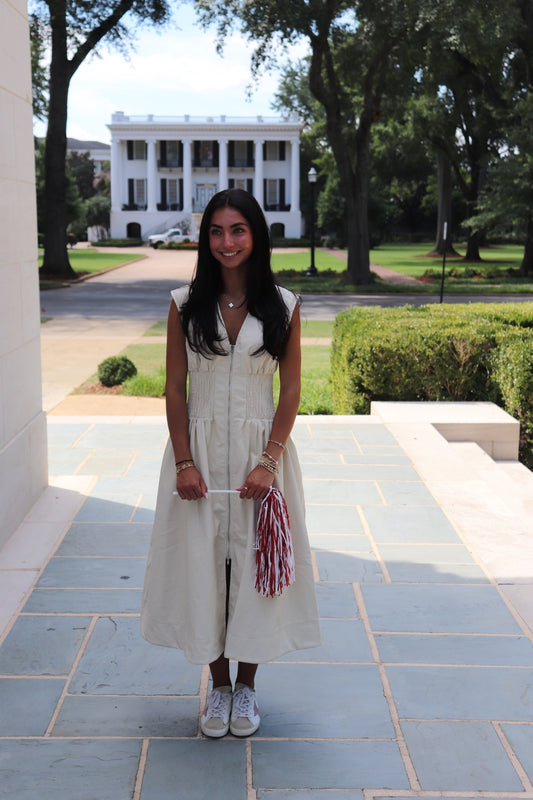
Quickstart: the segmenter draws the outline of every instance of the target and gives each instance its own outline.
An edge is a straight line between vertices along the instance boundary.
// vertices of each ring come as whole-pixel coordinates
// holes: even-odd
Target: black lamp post
[[[306,276],[317,276],[317,270],[315,266],[315,244],[314,240],[315,228],[315,186],[317,179],[317,173],[314,167],[311,167],[307,175],[311,188],[311,234],[310,238],[311,246],[311,266],[306,272]]]

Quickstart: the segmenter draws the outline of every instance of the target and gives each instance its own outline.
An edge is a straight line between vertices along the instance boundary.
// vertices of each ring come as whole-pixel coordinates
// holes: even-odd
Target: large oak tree
[[[47,131],[45,153],[45,215],[44,230],[45,246],[42,273],[74,277],[74,273],[70,265],[67,252],[67,217],[66,200],[67,184],[65,166],[67,139],[66,135],[69,87],[72,77],[83,62],[104,40],[114,44],[126,43],[130,35],[124,23],[124,16],[129,13],[141,21],[149,21],[155,24],[162,24],[169,18],[169,9],[167,0],[54,0],[39,0],[34,5],[34,13],[49,30],[50,58],[48,89]]]
[[[268,62],[277,43],[289,44],[299,39],[306,39],[310,46],[308,81],[311,92],[324,109],[326,133],[337,166],[347,216],[348,278],[352,284],[370,283],[368,208],[371,132],[386,103],[406,92],[416,66],[411,57],[415,49],[410,43],[423,36],[440,4],[421,0],[294,0],[268,0],[258,3],[238,0],[196,0],[205,21],[217,24],[222,41],[231,26],[237,24],[257,46],[252,64],[256,68]]]

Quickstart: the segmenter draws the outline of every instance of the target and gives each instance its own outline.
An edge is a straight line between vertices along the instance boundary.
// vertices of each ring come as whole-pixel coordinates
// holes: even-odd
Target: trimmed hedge
[[[333,411],[338,414],[367,414],[372,400],[407,401],[493,401],[519,420],[521,425],[521,460],[533,467],[533,303],[488,304],[478,303],[469,305],[428,305],[417,308],[410,306],[399,308],[353,308],[336,316],[333,334],[331,364]]]

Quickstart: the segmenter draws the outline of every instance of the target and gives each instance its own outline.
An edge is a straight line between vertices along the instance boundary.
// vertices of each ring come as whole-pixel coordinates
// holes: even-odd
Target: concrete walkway
[[[262,724],[250,740],[206,740],[199,731],[199,717],[208,689],[208,670],[188,664],[180,652],[147,645],[139,635],[139,607],[161,456],[167,435],[164,417],[134,404],[125,410],[104,397],[108,414],[89,414],[71,398],[69,412],[49,415],[50,486],[0,554],[0,797],[12,800],[274,800],[365,800],[413,797],[533,799],[533,475],[516,461],[517,423],[491,404],[376,403],[370,417],[299,417],[293,433],[303,468],[307,512],[323,637],[321,648],[287,655],[259,669],[257,685]],[[82,355],[86,343],[74,340],[65,322],[65,335]]]
[[[383,404],[372,417],[299,418],[293,433],[302,463],[323,637],[322,648],[290,654],[260,668],[257,685],[262,718],[260,731],[250,740],[207,741],[199,732],[198,721],[208,687],[208,670],[188,664],[180,652],[150,646],[140,638],[138,614],[161,455],[167,434],[163,417],[51,417],[49,423],[51,486],[0,555],[2,598],[0,650],[0,799],[76,800],[205,800],[360,800],[364,797],[533,797],[533,641],[531,487],[520,495],[518,481],[509,481],[508,464],[494,462],[478,444],[452,445],[428,422],[397,421],[397,404]],[[507,482],[515,489],[506,497]]]

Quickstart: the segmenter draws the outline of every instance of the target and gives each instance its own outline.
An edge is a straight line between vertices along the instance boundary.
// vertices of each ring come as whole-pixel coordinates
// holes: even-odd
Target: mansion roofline
[[[163,116],[150,114],[146,115],[127,115],[120,111],[112,114],[111,123],[107,126],[111,131],[115,130],[119,132],[123,127],[128,128],[132,126],[137,129],[155,127],[159,129],[168,127],[173,128],[184,126],[193,128],[197,126],[204,128],[208,126],[212,128],[235,128],[240,130],[257,128],[259,126],[263,129],[268,128],[285,130],[290,129],[299,134],[303,126],[297,114],[293,114],[289,117],[256,115],[257,116],[229,116],[225,115],[211,116],[193,116],[189,115],[175,116]]]

